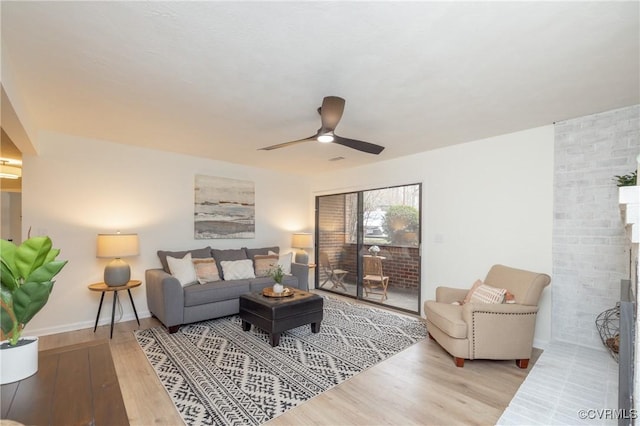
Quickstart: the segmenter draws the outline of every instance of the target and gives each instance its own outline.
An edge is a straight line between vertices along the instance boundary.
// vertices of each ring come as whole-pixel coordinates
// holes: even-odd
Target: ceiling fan
[[[379,154],[386,148],[381,146],[367,142],[342,137],[335,134],[335,129],[341,118],[344,110],[345,100],[342,98],[334,96],[328,96],[323,99],[322,106],[317,109],[321,117],[321,127],[315,135],[303,139],[291,141],[262,148],[259,150],[272,150],[304,142],[313,141],[317,141],[323,143],[334,143],[364,152],[372,154]]]

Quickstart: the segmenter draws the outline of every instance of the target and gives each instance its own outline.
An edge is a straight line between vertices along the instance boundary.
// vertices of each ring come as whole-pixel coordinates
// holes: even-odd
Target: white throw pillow
[[[253,261],[250,259],[243,259],[245,260],[229,261],[221,261],[220,264],[222,268],[223,272],[223,276],[225,281],[229,280],[246,279],[255,278],[255,275],[253,265]]]
[[[191,253],[187,253],[182,259],[169,256],[166,257],[170,272],[180,283],[183,287],[197,281],[196,271],[192,261]]]
[[[279,255],[278,265],[280,265],[285,275],[291,275],[291,266],[293,255],[292,251],[290,253]],[[269,251],[268,254],[271,255],[276,255],[278,254],[272,251]]]

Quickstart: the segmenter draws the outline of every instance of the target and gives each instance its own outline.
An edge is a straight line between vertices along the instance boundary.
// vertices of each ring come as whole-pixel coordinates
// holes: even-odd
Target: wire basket
[[[620,305],[618,303],[616,307],[608,309],[598,315],[595,321],[596,327],[599,333],[602,342],[614,359],[618,362],[619,342],[620,337],[619,332]]]

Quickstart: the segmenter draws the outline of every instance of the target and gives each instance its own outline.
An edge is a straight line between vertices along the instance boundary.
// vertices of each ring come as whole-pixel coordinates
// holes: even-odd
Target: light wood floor
[[[412,424],[449,425],[457,424],[472,425],[491,425],[495,424],[541,353],[536,350],[527,370],[518,369],[513,361],[467,361],[463,369],[455,367],[451,357],[435,342],[427,338],[402,352],[361,373],[349,380],[272,420],[269,425],[297,425],[304,424],[327,425],[408,425]],[[110,346],[120,385],[131,425],[179,425],[183,423],[173,404],[138,345],[131,331],[139,328],[134,320],[116,324]],[[95,334],[92,329],[87,329],[41,337],[39,345],[41,350],[97,339],[109,339],[109,325],[99,327]],[[141,319],[141,329],[157,326],[159,322],[152,318]]]

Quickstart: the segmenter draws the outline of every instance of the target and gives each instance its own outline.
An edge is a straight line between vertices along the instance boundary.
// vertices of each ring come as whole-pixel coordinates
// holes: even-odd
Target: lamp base
[[[120,286],[124,285],[128,283],[130,279],[130,266],[125,262],[121,259],[117,258],[112,261],[105,267],[104,274],[104,282],[109,286]]]
[[[303,250],[301,250],[295,253],[295,263],[304,264],[308,264],[309,260],[309,257],[307,252]]]

